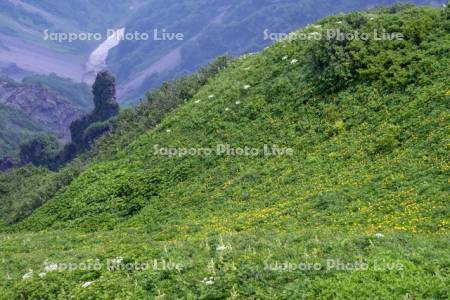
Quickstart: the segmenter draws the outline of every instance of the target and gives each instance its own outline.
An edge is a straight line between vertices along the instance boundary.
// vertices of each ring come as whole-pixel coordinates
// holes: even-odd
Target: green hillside
[[[108,60],[108,65],[117,77],[119,85],[124,89],[120,94],[121,104],[128,105],[135,103],[145,91],[159,86],[162,82],[190,74],[209,61],[220,55],[239,55],[258,51],[271,44],[271,40],[267,38],[266,33],[288,32],[312,23],[325,16],[346,12],[363,10],[380,5],[390,5],[401,2],[414,3],[418,5],[432,5],[439,6],[445,1],[441,0],[369,0],[359,1],[337,0],[285,0],[281,1],[263,0],[151,0],[127,13],[131,15],[125,25],[127,32],[148,32],[151,37],[147,42],[135,41],[124,41],[111,51]],[[160,37],[163,29],[171,33],[183,33],[183,41],[174,40],[170,41],[153,40],[153,29],[157,29]],[[158,71],[149,72],[156,67]]]
[[[410,6],[395,6],[366,12],[330,17],[297,32],[297,36],[326,36],[327,30],[338,28],[344,33],[364,32],[372,36],[367,40],[308,39],[279,42],[259,54],[239,58],[217,75],[213,74],[200,84],[191,80],[165,85],[139,107],[123,111],[115,133],[100,142],[90,158],[58,188],[30,217],[15,225],[3,225],[0,248],[1,299],[237,299],[447,299],[450,295],[448,181],[448,120],[450,93],[450,30],[448,9],[419,8]],[[219,146],[254,149],[255,155],[215,154]],[[373,31],[402,34],[404,39],[376,40]],[[168,99],[187,99],[184,105],[174,100],[156,111],[152,105],[164,96]],[[175,155],[170,156],[154,150],[163,148]],[[262,151],[267,144],[271,155]],[[72,169],[70,164],[61,174]],[[57,180],[59,173],[50,173]]]
[[[58,172],[51,172],[47,170],[30,166],[20,169],[16,169],[9,172],[0,173],[0,221],[8,224],[17,223],[30,215],[33,211],[51,198],[58,190],[67,185],[91,164],[104,160],[109,160],[117,151],[130,143],[142,133],[158,124],[166,114],[193,97],[198,91],[203,86],[221,70],[229,64],[231,58],[225,57],[220,57],[194,74],[172,82],[166,83],[160,88],[153,91],[147,95],[147,100],[135,108],[123,110],[118,117],[110,120],[114,128],[112,132],[92,146],[90,150],[85,152],[69,163]]]
[[[0,104],[0,158],[7,155],[15,157],[17,156],[17,150],[20,144],[33,137],[46,131],[46,130],[43,126],[32,120],[24,113],[19,110]]]

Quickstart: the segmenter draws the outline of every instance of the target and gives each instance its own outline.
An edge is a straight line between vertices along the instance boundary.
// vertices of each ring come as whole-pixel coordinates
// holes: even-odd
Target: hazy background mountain
[[[48,74],[53,72],[63,77],[68,77],[81,82],[85,62],[89,54],[99,42],[93,41],[77,41],[69,43],[62,43],[44,40],[44,30],[48,29],[51,32],[100,32],[121,22],[121,17],[131,1],[99,1],[95,0],[87,1],[78,0],[70,1],[28,0],[6,0],[0,2],[0,62],[14,64],[22,69],[42,74]]]

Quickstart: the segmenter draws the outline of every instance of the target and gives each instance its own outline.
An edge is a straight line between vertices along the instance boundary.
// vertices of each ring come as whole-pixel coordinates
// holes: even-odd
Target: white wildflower
[[[228,248],[224,245],[219,245],[216,249],[216,251],[224,251]]]
[[[242,102],[239,101],[236,101],[235,104],[238,105]]]
[[[29,273],[28,271],[27,273],[23,275],[22,279],[25,280],[26,280],[30,279],[33,275],[33,270],[29,269]]]
[[[252,86],[248,85],[244,85],[243,88],[245,90],[247,90]]]
[[[290,63],[293,64],[295,64],[299,61],[297,59],[293,59],[293,61],[292,59]]]
[[[207,278],[205,277],[201,282],[207,285],[213,285],[214,283],[214,278],[212,277]]]
[[[216,251],[219,251],[232,250],[232,248],[230,244],[226,245],[225,244],[222,237],[220,237],[220,239],[219,243],[216,247]]]
[[[171,129],[167,129],[166,132],[169,133],[171,132]]]
[[[231,110],[227,107],[226,109],[225,107],[225,111],[227,111]]]
[[[210,99],[214,98],[214,95],[212,94],[207,97]]]
[[[376,232],[375,237],[379,238],[383,238],[384,236],[385,235],[381,233],[377,233]]]
[[[287,60],[288,58],[288,56],[287,55],[283,57],[282,60]]]
[[[196,101],[193,102],[197,104],[200,103],[200,100],[196,100]]]
[[[42,278],[47,274],[44,272],[42,272],[37,275],[41,278]]]
[[[88,281],[84,283],[83,283],[81,287],[81,288],[85,288],[91,285],[91,284],[94,282]]]

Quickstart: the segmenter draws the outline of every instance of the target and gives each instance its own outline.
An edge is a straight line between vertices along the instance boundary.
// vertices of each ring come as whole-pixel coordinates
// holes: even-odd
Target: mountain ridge
[[[82,158],[58,173],[26,179],[49,181],[59,185],[31,215],[17,224],[5,225],[1,235],[0,252],[8,262],[0,267],[11,279],[0,283],[5,299],[58,297],[93,298],[291,299],[418,298],[446,299],[448,292],[449,231],[447,146],[449,101],[449,75],[450,8],[434,9],[402,5],[328,17],[297,31],[304,34],[319,34],[338,28],[345,33],[382,31],[404,34],[404,40],[349,40],[330,39],[281,41],[257,54],[243,56],[224,66],[219,64],[220,72],[198,85],[199,74],[173,84],[167,83],[149,95],[138,107],[125,110],[119,115],[116,131],[100,140],[94,151],[94,159],[83,165]],[[293,148],[294,156],[235,155],[224,153],[217,155],[190,154],[186,149],[215,149],[219,145],[260,149],[266,145]],[[161,268],[162,261],[182,266],[177,269]],[[73,263],[75,270],[68,271],[61,266]],[[175,155],[155,151],[155,146]],[[89,269],[88,264],[98,264],[99,268]],[[54,271],[47,271],[48,265],[56,266]],[[147,270],[140,267],[150,261]],[[8,190],[6,182],[0,188]]]

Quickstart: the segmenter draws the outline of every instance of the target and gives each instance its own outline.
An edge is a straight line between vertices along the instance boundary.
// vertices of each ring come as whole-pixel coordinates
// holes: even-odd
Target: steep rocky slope
[[[49,90],[36,85],[23,84],[0,79],[0,104],[18,110],[27,115],[30,120],[58,136],[62,140],[68,140],[70,136],[69,127],[70,123],[77,119],[81,114],[81,110],[73,105],[66,99],[54,91]]]

